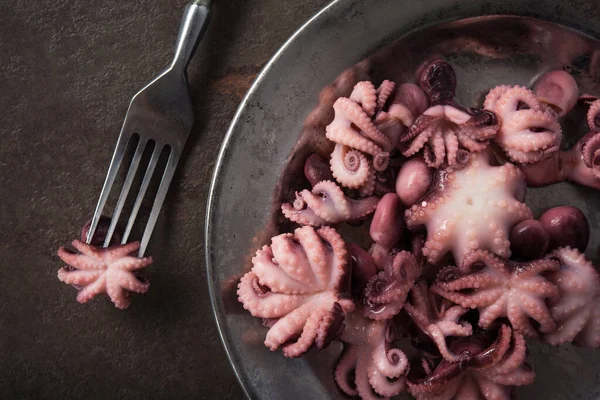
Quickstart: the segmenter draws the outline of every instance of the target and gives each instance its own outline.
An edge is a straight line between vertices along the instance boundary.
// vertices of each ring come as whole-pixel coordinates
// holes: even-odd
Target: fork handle
[[[196,50],[201,39],[205,32],[211,17],[211,0],[194,0],[189,2],[185,9],[182,19],[180,28],[176,44],[176,48],[174,58],[171,65],[171,69],[179,69],[181,73],[185,73],[188,65]]]

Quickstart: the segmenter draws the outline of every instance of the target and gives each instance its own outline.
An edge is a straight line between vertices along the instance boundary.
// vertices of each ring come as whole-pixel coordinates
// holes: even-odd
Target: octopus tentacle
[[[361,105],[361,106],[367,114],[370,117],[374,116],[376,108],[378,104],[378,94],[372,82],[368,81],[361,81],[356,84],[349,98],[354,101]]]
[[[600,277],[592,264],[582,253],[575,249],[565,247],[555,250],[549,257],[560,262],[560,269],[549,277],[560,289],[561,297],[553,302],[550,312],[557,324],[557,329],[544,335],[543,340],[553,345],[557,345],[568,342],[572,342],[579,346],[595,348],[600,347],[600,321],[598,317],[600,313]]]
[[[336,115],[333,122],[326,127],[326,135],[328,139],[336,143],[342,144],[375,156],[383,151],[381,147],[372,141],[372,137],[379,138],[383,143],[387,143],[387,138],[383,139],[383,135],[379,132],[374,124],[364,110],[355,102],[347,98],[339,98],[334,104],[334,110]],[[360,131],[355,130],[352,126],[354,124]],[[365,132],[365,137],[360,133]]]
[[[499,85],[490,90],[486,96],[483,104],[484,109],[491,110],[496,110],[496,105],[498,101],[506,92],[513,87],[509,85]]]
[[[364,197],[368,197],[373,195],[375,191],[376,183],[376,172],[374,168],[369,168],[369,172],[367,178],[363,184],[359,189],[359,195],[364,198]]]
[[[594,133],[593,135],[589,135],[586,139],[581,145],[582,159],[586,167],[590,168],[591,171],[596,178],[600,179],[600,133]]]
[[[380,85],[377,90],[377,109],[383,109],[388,100],[394,91],[397,84],[389,80],[384,80]]]
[[[337,143],[331,155],[330,163],[333,176],[340,185],[353,189],[358,188],[365,184],[371,172],[368,160],[364,154],[347,146]]]
[[[560,125],[555,118],[546,112],[539,110],[523,110],[518,113],[514,113],[503,119],[503,130],[505,138],[498,139],[502,141],[502,145],[521,152],[531,152],[557,145],[561,142],[556,139],[561,137],[561,130]]]
[[[312,191],[304,190],[296,195],[296,201],[292,204],[286,203],[282,204],[281,208],[284,216],[293,221],[302,224],[315,226],[333,224],[346,221],[359,219],[373,212],[380,198],[373,196],[357,200],[352,199],[344,195],[343,191],[333,182],[329,181],[322,181],[313,187]]]
[[[595,100],[591,102],[588,110],[586,119],[588,124],[589,130],[596,131],[600,130],[600,100]]]
[[[359,350],[358,346],[346,345],[340,359],[336,365],[334,377],[339,388],[346,394],[350,396],[354,396],[358,395],[358,391],[354,388],[354,383],[349,380],[351,375],[357,369],[357,362],[359,355]]]
[[[462,337],[469,336],[473,333],[471,325],[463,321],[459,322],[460,317],[466,313],[468,309],[458,306],[454,306],[447,309],[440,309],[435,299],[428,293],[428,289],[425,283],[421,281],[414,286],[410,293],[409,300],[404,304],[404,309],[421,331],[431,338],[442,356],[449,361],[456,362],[460,360],[461,355],[453,354],[449,349],[446,340],[447,336]]]
[[[287,252],[281,252],[274,254],[272,247],[266,246],[257,251],[252,261],[254,265],[254,271],[260,276],[259,281],[261,285],[269,287],[272,292],[278,293],[282,293],[291,288],[294,294],[310,293],[312,290],[311,286],[301,281],[302,277],[294,275],[299,268],[293,266],[298,265],[303,261],[293,259],[293,255],[289,257]],[[285,261],[281,263],[273,261],[277,259]],[[291,276],[287,271],[293,271]],[[287,256],[282,259],[281,255]]]
[[[263,318],[277,318],[292,311],[302,303],[303,295],[291,295],[272,292],[268,289],[266,293],[258,292],[257,287],[260,278],[252,271],[244,275],[240,280],[238,287],[238,298],[244,308],[250,312],[253,316]]]

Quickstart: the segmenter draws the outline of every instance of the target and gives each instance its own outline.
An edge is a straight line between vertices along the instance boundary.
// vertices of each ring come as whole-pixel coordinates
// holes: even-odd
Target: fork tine
[[[91,241],[106,202],[108,198],[126,149],[127,144],[132,136],[131,134],[126,134],[122,131],[118,139],[105,180],[98,202],[96,206],[89,230],[86,238],[86,242],[88,245]]]
[[[171,148],[171,152],[154,202],[151,211],[147,224],[142,237],[139,253],[139,257],[142,257],[145,251],[159,214],[161,208],[167,193],[171,181],[181,154],[181,150],[179,149]]]
[[[141,185],[128,221],[127,226],[123,235],[122,240],[122,244],[127,243],[127,240],[132,229],[146,192],[152,177],[163,147],[162,143],[156,142],[154,150],[147,168]]]
[[[104,247],[108,247],[118,222],[121,213],[134,179],[142,156],[147,143],[147,139],[140,137],[136,150],[133,157],[124,183],[112,216],[111,221],[104,243]]]

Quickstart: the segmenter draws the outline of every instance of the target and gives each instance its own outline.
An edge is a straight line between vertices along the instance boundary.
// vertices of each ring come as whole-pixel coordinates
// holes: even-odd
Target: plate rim
[[[326,12],[345,0],[333,0],[312,16],[287,38],[265,65],[258,74],[238,106],[224,136],[216,161],[209,188],[205,214],[204,235],[205,265],[208,289],[213,317],[215,321],[221,344],[225,351],[228,361],[241,388],[247,398],[252,399],[251,392],[245,383],[241,373],[226,339],[224,333],[223,323],[217,309],[218,305],[215,288],[213,282],[210,251],[213,207],[215,203],[214,198],[214,193],[218,184],[218,178],[222,169],[225,155],[228,149],[235,129],[250,100],[267,74],[283,54],[304,31],[317,20],[321,18]]]

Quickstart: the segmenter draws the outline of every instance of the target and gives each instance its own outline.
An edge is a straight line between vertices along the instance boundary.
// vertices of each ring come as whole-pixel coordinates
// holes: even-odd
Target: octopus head
[[[424,66],[418,80],[422,89],[428,97],[432,105],[445,102],[454,98],[456,89],[456,75],[454,70],[444,59],[435,59]]]

